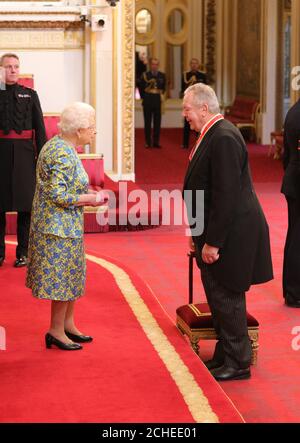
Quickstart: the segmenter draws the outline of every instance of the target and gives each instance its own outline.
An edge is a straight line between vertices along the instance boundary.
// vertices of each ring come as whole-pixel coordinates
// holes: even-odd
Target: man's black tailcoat
[[[238,129],[226,120],[221,120],[212,127],[204,137],[188,167],[184,183],[184,191],[192,190],[193,194],[192,210],[195,215],[196,195],[195,190],[204,190],[204,230],[202,234],[192,238],[196,247],[197,264],[200,268],[203,263],[201,256],[201,252],[205,243],[219,248],[220,259],[210,266],[215,279],[224,286],[233,291],[240,292],[247,291],[251,285],[265,282],[271,280],[273,276],[268,226],[259,202],[254,191],[248,163],[248,155],[244,141]]]

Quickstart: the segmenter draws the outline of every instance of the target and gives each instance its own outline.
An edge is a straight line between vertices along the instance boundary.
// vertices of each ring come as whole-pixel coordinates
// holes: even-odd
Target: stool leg
[[[183,328],[177,323],[177,325],[176,325],[178,329],[182,335],[185,335],[185,332]]]
[[[191,336],[190,339],[190,343],[192,347],[192,348],[197,355],[199,356],[199,348],[198,341],[199,343],[199,338],[194,336]]]

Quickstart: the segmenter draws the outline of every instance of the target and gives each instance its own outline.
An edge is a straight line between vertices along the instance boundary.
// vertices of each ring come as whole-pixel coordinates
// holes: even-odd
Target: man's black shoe
[[[157,144],[153,144],[153,147],[156,148],[161,148],[161,145]]]
[[[218,362],[217,360],[212,359],[210,360],[209,360],[203,363],[205,364],[205,365],[209,370],[219,368],[224,365],[223,364],[222,362]]]
[[[181,148],[184,149],[188,149],[188,146],[186,145],[181,145]]]
[[[19,258],[17,258],[14,264],[14,267],[23,267],[27,265],[27,258],[26,256],[22,256]]]
[[[296,299],[292,296],[288,294],[286,294],[285,297],[285,305],[289,307],[300,308],[300,299]]]
[[[248,379],[251,377],[251,373],[249,368],[242,369],[238,369],[230,367],[224,365],[220,367],[215,369],[211,369],[211,373],[217,381],[222,381],[237,380]]]
[[[5,258],[2,256],[0,256],[0,266],[2,266]]]
[[[151,145],[147,144],[145,144],[145,148],[151,148]]]

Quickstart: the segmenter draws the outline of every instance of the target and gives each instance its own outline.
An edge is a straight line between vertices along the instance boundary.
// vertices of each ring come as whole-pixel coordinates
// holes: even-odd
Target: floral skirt
[[[83,294],[85,285],[86,269],[83,238],[64,238],[49,234],[44,234],[39,232],[31,231],[30,235],[28,255],[28,265],[26,281],[26,286],[31,289],[34,296],[41,299],[47,299],[61,301],[73,301]]]

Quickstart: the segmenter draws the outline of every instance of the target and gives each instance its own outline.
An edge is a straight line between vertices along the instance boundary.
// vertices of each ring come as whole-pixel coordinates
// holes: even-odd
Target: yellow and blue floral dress
[[[83,240],[83,207],[76,206],[80,195],[88,192],[88,177],[78,156],[73,147],[68,144],[59,136],[55,136],[44,145],[39,156],[37,166],[37,183],[32,208],[28,257],[28,265],[26,281],[26,286],[31,288],[33,295],[38,298],[62,301],[73,301],[82,295],[84,290],[86,270]]]

